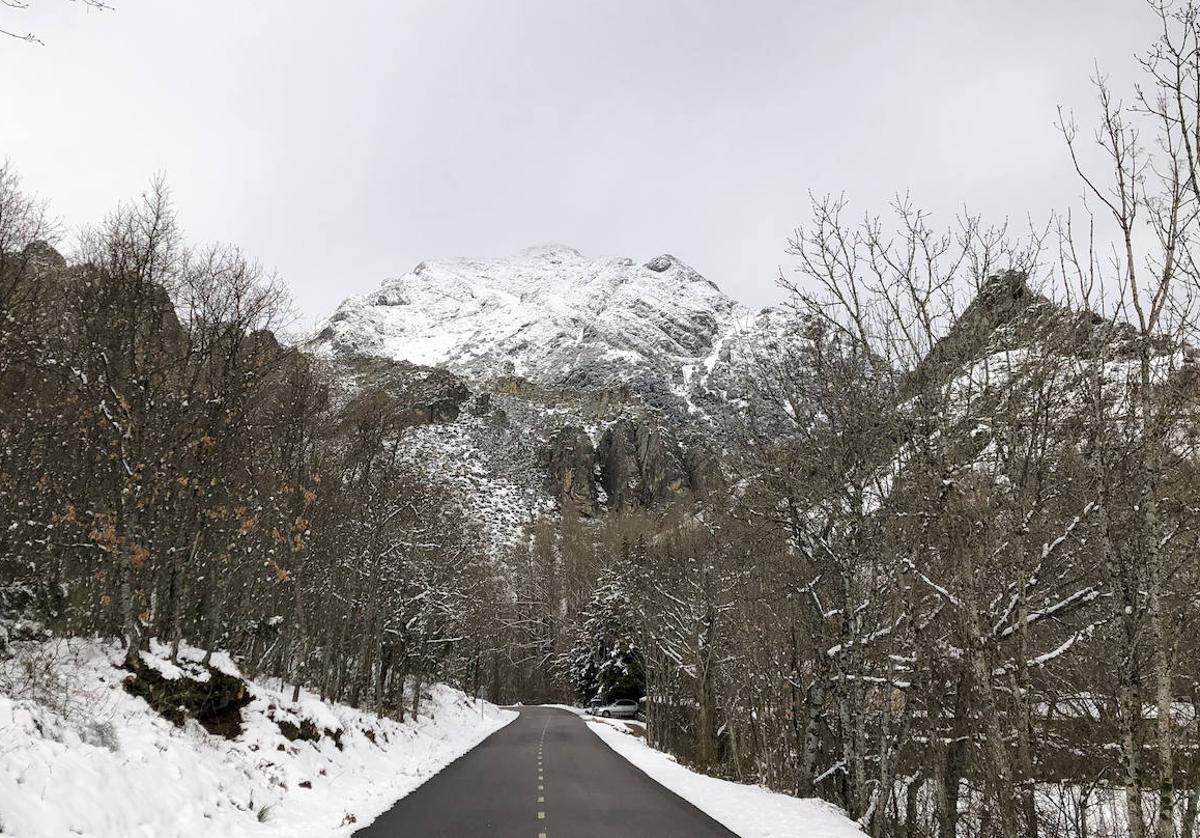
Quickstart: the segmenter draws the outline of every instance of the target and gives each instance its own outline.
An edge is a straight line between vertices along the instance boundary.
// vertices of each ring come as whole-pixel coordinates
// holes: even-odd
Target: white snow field
[[[626,724],[618,721],[600,720],[589,717],[587,722],[591,730],[616,752],[653,779],[743,838],[863,838],[863,831],[837,807],[818,799],[804,799],[771,791],[762,787],[723,780],[696,773],[678,764],[672,757],[648,746],[643,738],[630,734]]]
[[[435,684],[418,720],[402,724],[344,706],[324,703],[306,690],[293,705],[290,686],[249,681],[253,701],[242,709],[243,733],[233,741],[207,733],[193,720],[178,728],[121,687],[126,672],[115,667],[122,653],[117,646],[96,641],[74,640],[21,644],[16,657],[0,665],[0,834],[17,838],[59,838],[73,834],[93,838],[191,838],[199,836],[294,838],[348,836],[517,715]],[[319,729],[342,730],[341,750],[329,735],[316,742],[286,740],[276,722],[310,720]],[[204,652],[185,647],[179,668],[169,662],[166,648],[156,645],[145,660],[168,678],[195,667]],[[215,654],[212,663],[220,671],[237,674],[229,657]]]

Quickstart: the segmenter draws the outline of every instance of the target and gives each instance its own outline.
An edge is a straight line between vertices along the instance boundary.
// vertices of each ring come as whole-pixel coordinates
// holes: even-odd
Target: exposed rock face
[[[710,445],[699,442],[683,446],[683,459],[688,478],[690,489],[701,496],[717,488],[722,483],[720,458]]]
[[[678,457],[679,447],[667,435],[663,428],[640,422],[635,432],[639,468],[641,472],[642,496],[647,507],[679,493],[689,486],[686,474]]]
[[[35,241],[26,246],[21,254],[35,264],[44,268],[60,270],[66,268],[68,262],[55,248],[45,241]]]
[[[964,360],[979,357],[997,329],[1012,321],[1032,305],[1045,299],[1031,293],[1027,286],[1027,274],[1017,271],[1007,271],[990,277],[953,327],[934,347],[921,364],[917,372],[918,378],[931,375],[941,379],[949,371],[958,368]]]
[[[547,452],[546,477],[546,488],[563,509],[572,508],[583,514],[592,515],[597,509],[597,493],[594,475],[595,451],[589,436],[582,428],[567,425],[556,434]]]
[[[409,413],[411,424],[453,422],[459,417],[463,403],[469,398],[470,391],[461,378],[445,370],[433,368],[416,370],[406,378],[400,396]]]
[[[621,421],[608,428],[601,438],[597,450],[597,456],[600,467],[600,478],[610,508],[626,510],[640,506],[641,472],[638,463],[634,429],[629,422]]]
[[[910,391],[923,387],[943,385],[953,377],[962,374],[965,365],[979,363],[991,355],[1004,352],[1021,353],[1037,345],[1039,355],[1050,354],[1090,361],[1104,355],[1114,360],[1133,358],[1137,352],[1138,339],[1136,330],[1128,323],[1114,321],[1087,310],[1068,308],[1051,300],[1029,287],[1027,273],[1009,269],[991,276],[981,286],[977,295],[947,333],[918,365],[907,385]],[[1154,340],[1155,351],[1168,352],[1169,341]]]
[[[666,435],[663,430],[648,423],[622,420],[610,425],[601,438],[597,453],[601,481],[608,499],[609,509],[629,510],[649,507],[666,500],[691,487],[688,476],[680,461],[679,448]]]
[[[344,379],[369,382],[392,399],[397,413],[395,423],[399,428],[435,423],[453,422],[459,418],[471,393],[464,379],[447,370],[433,367],[423,367],[387,359],[359,356],[346,356],[337,360]],[[484,399],[472,407],[486,413],[488,400]]]

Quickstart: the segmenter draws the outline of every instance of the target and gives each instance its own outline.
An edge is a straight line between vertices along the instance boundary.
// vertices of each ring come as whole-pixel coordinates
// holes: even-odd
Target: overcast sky
[[[808,192],[845,192],[859,210],[877,210],[903,189],[947,222],[964,202],[994,219],[1042,217],[1080,194],[1054,126],[1057,103],[1089,111],[1089,78],[1097,61],[1120,84],[1133,78],[1132,57],[1154,35],[1154,21],[1139,0],[913,0],[909,2],[600,0],[342,0],[112,0],[117,10],[93,14],[66,0],[33,0],[28,11],[0,9],[0,28],[37,32],[45,47],[0,38],[0,149],[69,226],[95,221],[120,199],[135,196],[156,171],[165,173],[190,238],[236,242],[284,277],[307,324],[329,314],[340,300],[436,256],[502,256],[540,242],[563,242],[591,255],[650,256],[672,252],[749,305],[773,303],[787,235],[805,217]]]

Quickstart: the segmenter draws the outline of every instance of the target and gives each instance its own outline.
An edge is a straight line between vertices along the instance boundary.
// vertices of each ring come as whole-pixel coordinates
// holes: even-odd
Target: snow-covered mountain
[[[424,262],[402,277],[386,280],[378,291],[345,301],[308,342],[308,350],[325,357],[374,356],[447,369],[480,383],[513,376],[536,385],[584,391],[626,385],[648,405],[678,416],[709,418],[712,407],[740,399],[733,369],[743,362],[766,327],[777,320],[770,311],[754,315],[682,261],[664,254],[640,264],[629,258],[589,258],[564,245],[530,248],[513,258],[485,260],[455,259]]]
[[[414,463],[451,488],[469,515],[477,515],[499,548],[519,537],[533,516],[569,503],[586,514],[643,509],[729,484],[740,445],[770,436],[774,420],[783,433],[797,408],[771,381],[802,381],[812,354],[808,322],[793,311],[769,308],[753,314],[681,261],[665,254],[641,263],[625,258],[587,258],[569,247],[536,247],[509,259],[426,262],[370,294],[345,301],[306,344],[307,351],[330,360],[349,390],[366,383],[395,393],[413,416],[405,450]],[[1030,289],[1022,272],[994,275],[904,384],[904,392],[940,393],[954,434],[984,461],[995,448],[990,417],[1029,409],[1025,402],[1050,380],[1064,428],[1070,424],[1097,358],[1114,386],[1129,376],[1129,329],[1088,312],[1065,309]],[[892,476],[905,457],[902,443],[891,463],[881,464],[882,472]],[[1167,371],[1193,363],[1163,359]],[[754,422],[743,421],[753,406]]]
[[[568,503],[586,514],[651,507],[691,492],[701,494],[720,484],[725,434],[749,403],[752,371],[779,341],[802,341],[798,319],[774,308],[752,313],[679,259],[664,254],[640,263],[628,258],[588,258],[568,246],[540,246],[506,259],[453,259],[425,262],[374,292],[346,300],[305,344],[306,351],[331,363],[347,400],[364,385],[392,393],[407,419],[405,457],[460,498],[465,514],[479,519],[499,552],[522,534],[532,517]]]

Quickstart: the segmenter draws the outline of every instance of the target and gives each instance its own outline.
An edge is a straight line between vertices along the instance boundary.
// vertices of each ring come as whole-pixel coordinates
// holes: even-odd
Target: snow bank
[[[564,710],[581,717],[587,717],[586,711],[578,707],[570,705],[549,703],[536,706],[547,708]]]
[[[589,720],[588,725],[607,745],[650,777],[704,812],[743,838],[863,838],[864,834],[854,822],[834,806],[818,799],[803,799],[770,791],[764,788],[717,779],[696,773],[678,764],[668,755],[651,748],[640,738],[628,733],[626,724],[621,722]]]
[[[92,641],[75,640],[20,645],[18,658],[0,664],[0,834],[17,838],[48,838],[68,835],[167,838],[201,835],[279,837],[348,836],[517,715],[438,685],[419,721],[401,724],[341,705],[326,704],[306,691],[292,704],[290,686],[249,681],[252,702],[242,709],[243,733],[232,741],[207,733],[192,720],[179,729],[123,689],[119,647]],[[194,676],[202,651],[185,648],[178,666],[171,664],[160,646],[144,660],[167,677]],[[318,731],[343,731],[337,738],[324,733],[318,741],[289,740],[282,735],[278,721],[311,721]],[[214,668],[237,673],[227,657],[214,656]]]

